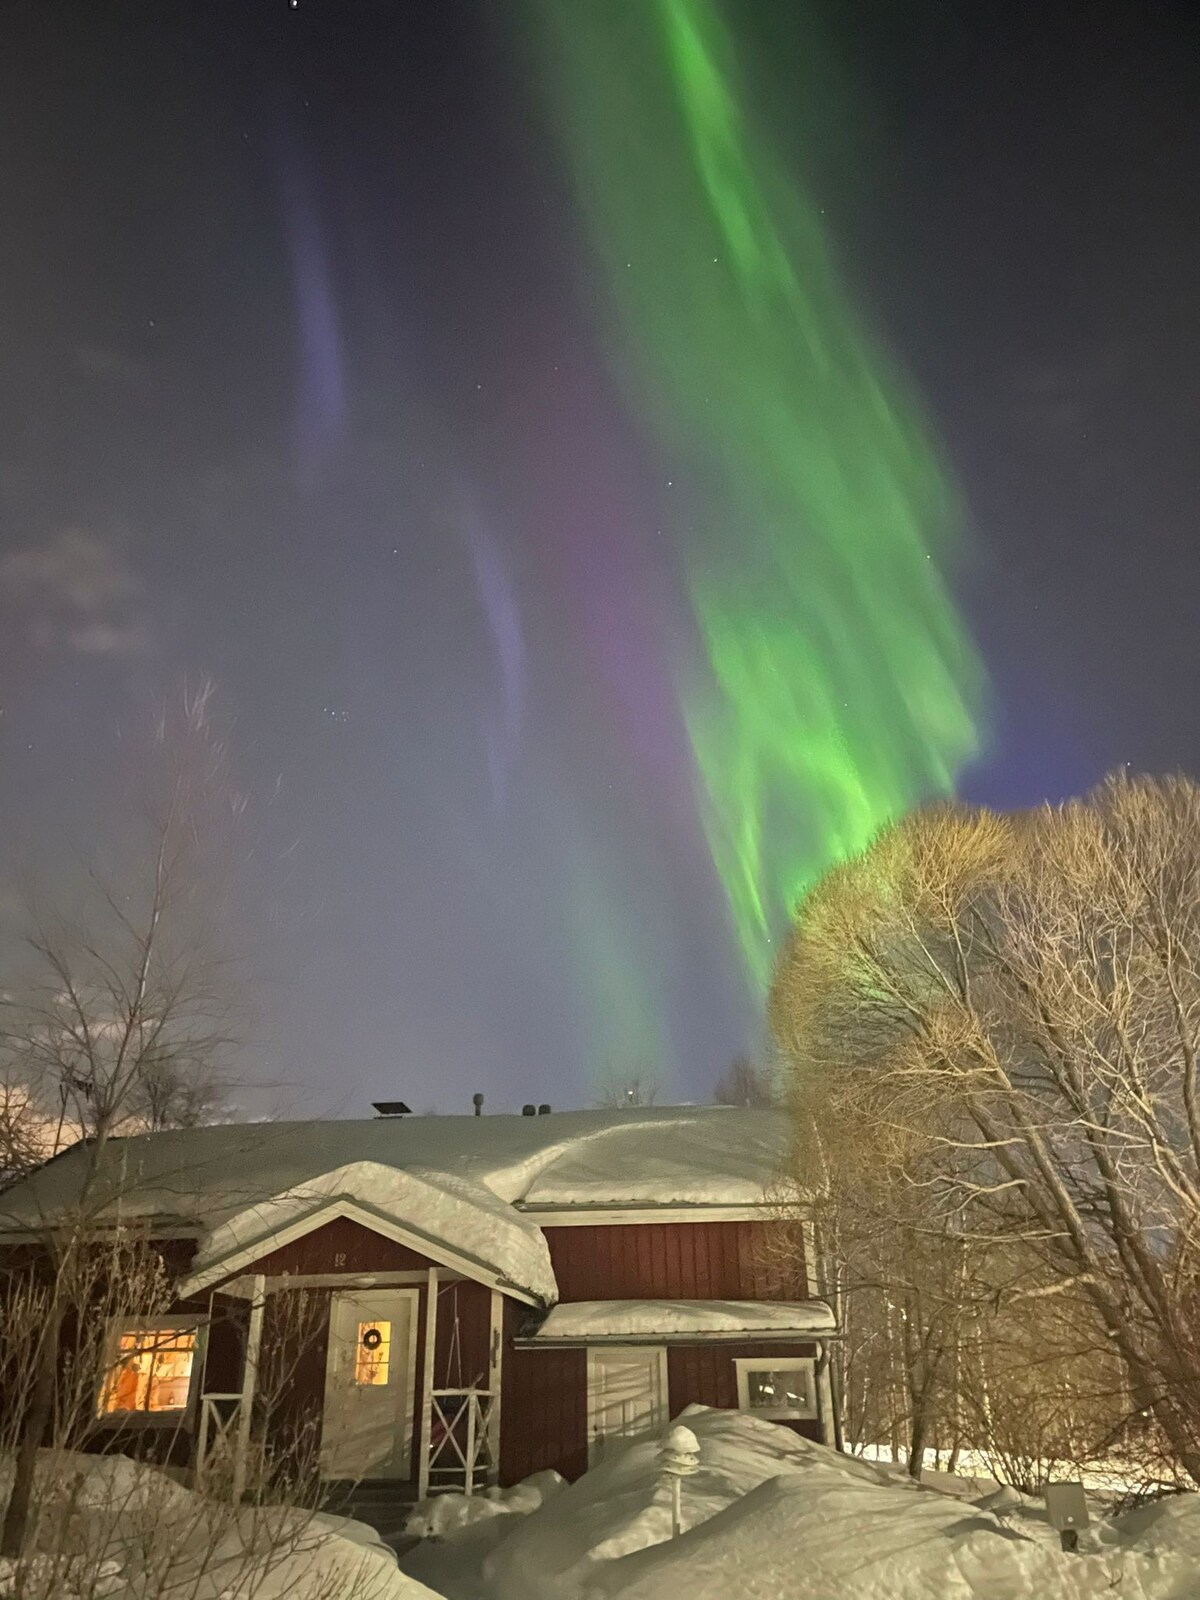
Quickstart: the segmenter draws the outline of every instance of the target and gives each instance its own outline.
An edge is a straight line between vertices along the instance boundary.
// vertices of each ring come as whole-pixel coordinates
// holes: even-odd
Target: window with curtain
[[[199,1332],[195,1326],[179,1325],[132,1326],[127,1324],[115,1333],[99,1400],[99,1414],[103,1417],[130,1415],[165,1415],[184,1413],[189,1401]]]

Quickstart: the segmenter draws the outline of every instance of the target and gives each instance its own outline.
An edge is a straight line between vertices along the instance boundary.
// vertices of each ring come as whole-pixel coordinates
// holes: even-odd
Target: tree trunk
[[[53,1410],[58,1367],[60,1336],[64,1309],[62,1293],[57,1290],[48,1311],[39,1351],[37,1367],[15,1457],[13,1485],[0,1532],[0,1556],[16,1559],[21,1555],[27,1539],[38,1452],[46,1434]]]
[[[914,1405],[909,1447],[908,1474],[915,1479],[920,1480],[929,1428],[929,1421],[923,1402]]]
[[[1154,1400],[1151,1408],[1179,1464],[1194,1484],[1200,1487],[1200,1443],[1188,1419],[1182,1416],[1172,1397],[1159,1394]]]

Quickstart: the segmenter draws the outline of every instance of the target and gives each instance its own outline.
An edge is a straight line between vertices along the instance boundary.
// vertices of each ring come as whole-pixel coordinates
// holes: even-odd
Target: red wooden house
[[[106,1377],[98,1387],[95,1435],[99,1447],[138,1445],[198,1464],[218,1439],[244,1448],[261,1422],[261,1393],[291,1338],[285,1410],[290,1425],[316,1428],[320,1474],[333,1482],[377,1481],[410,1498],[436,1488],[514,1482],[543,1467],[575,1476],[617,1439],[660,1427],[690,1403],[749,1409],[833,1444],[836,1429],[826,1354],[834,1323],[827,1305],[809,1298],[805,1263],[796,1251],[783,1278],[761,1247],[775,1223],[767,1194],[786,1152],[786,1119],[771,1110],[657,1108],[515,1116],[405,1118],[222,1126],[112,1140],[93,1179],[84,1146],[64,1153],[0,1198],[0,1244],[30,1246],[86,1209],[90,1228],[136,1228],[156,1242],[172,1271],[176,1300],[166,1316],[111,1328]],[[312,1334],[299,1348],[283,1314],[302,1295]]]

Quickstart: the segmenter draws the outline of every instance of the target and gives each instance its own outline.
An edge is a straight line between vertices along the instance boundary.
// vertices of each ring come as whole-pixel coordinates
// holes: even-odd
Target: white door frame
[[[330,1293],[325,1384],[322,1400],[322,1432],[328,1415],[327,1403],[331,1390],[335,1388],[337,1347],[334,1335],[334,1329],[337,1301],[342,1298],[359,1302],[377,1295],[392,1305],[401,1300],[408,1306],[407,1345],[404,1376],[407,1400],[403,1416],[401,1455],[410,1464],[402,1482],[412,1478],[412,1461],[414,1409],[418,1398],[416,1382],[416,1351],[418,1339],[418,1316],[420,1291],[416,1288],[390,1286],[366,1288],[350,1286]],[[337,1481],[325,1468],[322,1437],[320,1473],[321,1478]]]
[[[589,1467],[596,1461],[598,1440],[593,1427],[595,1411],[593,1398],[597,1391],[596,1372],[606,1355],[620,1356],[627,1359],[641,1357],[649,1367],[652,1358],[657,1358],[659,1388],[665,1420],[669,1419],[670,1409],[668,1359],[666,1346],[627,1345],[589,1346],[587,1352],[587,1401],[586,1414]]]

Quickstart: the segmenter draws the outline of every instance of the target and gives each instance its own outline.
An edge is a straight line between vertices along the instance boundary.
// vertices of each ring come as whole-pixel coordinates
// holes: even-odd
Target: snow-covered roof
[[[821,1335],[835,1331],[835,1320],[830,1306],[819,1300],[785,1303],[769,1303],[703,1300],[588,1301],[554,1305],[529,1341],[536,1344],[593,1343],[610,1340],[683,1337],[689,1339],[709,1337]]]
[[[762,1204],[788,1153],[787,1118],[776,1111],[705,1107],[659,1107],[554,1113],[545,1116],[421,1117],[222,1125],[111,1139],[93,1179],[88,1147],[76,1146],[0,1196],[0,1233],[37,1230],[74,1215],[82,1205],[91,1220],[135,1219],[199,1235],[199,1260],[214,1266],[312,1213],[345,1201],[435,1238],[449,1238],[460,1252],[485,1249],[487,1270],[545,1302],[555,1297],[545,1243],[533,1220],[538,1210],[598,1206],[724,1206]]]
[[[235,1263],[246,1263],[269,1252],[282,1237],[337,1215],[349,1215],[386,1233],[401,1225],[407,1242],[432,1257],[517,1289],[547,1305],[558,1293],[545,1237],[539,1227],[481,1185],[435,1174],[406,1172],[370,1160],[346,1165],[218,1219],[202,1237],[182,1291],[188,1294],[230,1275]]]

